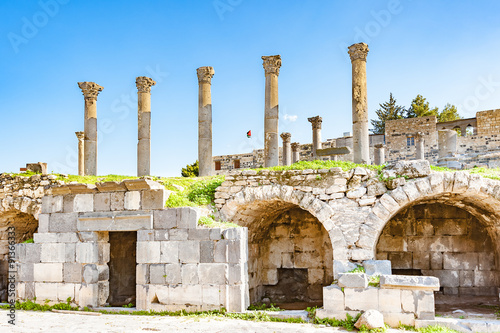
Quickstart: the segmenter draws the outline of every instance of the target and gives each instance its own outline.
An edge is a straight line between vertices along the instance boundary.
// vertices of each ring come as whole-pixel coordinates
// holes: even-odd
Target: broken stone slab
[[[409,178],[415,178],[424,177],[428,176],[431,172],[429,161],[425,160],[417,160],[411,161],[401,160],[389,165],[384,169],[394,171],[398,175],[405,176]]]
[[[339,275],[338,282],[338,286],[342,288],[367,288],[368,286],[368,282],[367,275],[363,273],[343,273]]]
[[[365,311],[354,325],[355,327],[359,329],[363,326],[368,329],[372,329],[385,327],[383,314],[378,311],[373,309],[372,309]]]
[[[394,275],[380,275],[380,288],[407,289],[411,289],[426,290],[439,291],[440,284],[438,277],[428,276],[416,276]]]
[[[123,180],[123,182],[128,190],[131,191],[145,190],[154,189],[164,189],[164,186],[157,182],[147,179],[133,179],[131,180]]]
[[[62,186],[67,186],[69,189],[71,194],[92,194],[97,192],[97,189],[95,185],[91,184],[67,184],[69,185],[64,185]]]
[[[347,260],[333,260],[333,265],[334,279],[338,279],[338,278],[341,273],[345,273],[349,271],[351,271],[357,267],[358,265]]]
[[[391,262],[390,260],[367,260],[362,263],[362,264],[365,269],[365,273],[370,276],[375,275],[392,275]]]
[[[100,193],[101,192],[110,192],[123,191],[127,191],[127,188],[123,182],[111,181],[109,182],[100,182],[96,183],[96,186]]]

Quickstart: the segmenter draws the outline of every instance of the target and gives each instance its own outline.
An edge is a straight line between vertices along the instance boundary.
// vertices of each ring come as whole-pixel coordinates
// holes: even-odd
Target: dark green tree
[[[448,103],[449,104],[446,104],[443,110],[439,113],[438,118],[438,122],[443,122],[457,120],[462,118],[458,113],[456,106],[452,105]]]
[[[182,168],[181,173],[182,176],[185,177],[197,177],[199,174],[199,166],[198,159],[196,162],[192,164],[188,164],[185,168]]]
[[[379,109],[375,111],[378,118],[377,120],[370,120],[373,127],[372,132],[375,134],[385,134],[385,124],[387,120],[402,119],[405,108],[396,104],[396,100],[390,92],[390,97],[389,101],[381,104]]]
[[[418,94],[413,100],[410,107],[406,112],[406,114],[405,118],[410,118],[430,116],[439,116],[438,108],[436,107],[431,109],[428,102],[426,100],[422,95]]]

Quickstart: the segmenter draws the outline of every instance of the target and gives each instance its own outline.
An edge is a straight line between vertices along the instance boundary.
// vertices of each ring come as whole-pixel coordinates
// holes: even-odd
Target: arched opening
[[[485,304],[497,304],[500,283],[499,274],[498,236],[494,226],[483,221],[484,212],[452,197],[435,200],[420,201],[404,208],[386,224],[379,238],[376,248],[376,258],[391,260],[393,274],[437,276],[440,280],[440,291],[436,293],[436,312],[446,314],[458,309],[463,310],[486,311],[480,308]]]
[[[323,287],[332,283],[333,279],[333,252],[329,234],[316,217],[296,205],[279,200],[259,201],[241,207],[232,221],[248,228],[249,254],[248,269],[250,304],[265,302],[276,303],[279,307],[287,309],[304,309],[309,306],[321,306]]]
[[[467,124],[466,131],[466,136],[472,136],[476,133],[474,133],[475,131],[473,126],[469,124],[468,126]]]
[[[0,301],[3,302],[7,301],[7,284],[8,274],[9,244],[9,236],[13,236],[8,232],[14,232],[15,243],[20,243],[29,239],[33,238],[33,234],[36,230],[38,226],[38,222],[33,215],[16,210],[10,210],[5,212],[0,213]]]
[[[457,135],[460,136],[462,135],[462,131],[460,127],[459,126],[455,126],[453,129],[456,133],[457,131]]]

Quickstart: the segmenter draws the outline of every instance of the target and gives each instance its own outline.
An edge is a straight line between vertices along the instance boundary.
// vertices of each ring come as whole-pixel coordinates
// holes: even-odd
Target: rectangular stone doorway
[[[124,232],[109,232],[110,251],[109,274],[109,297],[107,302],[112,306],[121,306],[131,304],[136,305],[136,255],[137,231],[126,231]]]

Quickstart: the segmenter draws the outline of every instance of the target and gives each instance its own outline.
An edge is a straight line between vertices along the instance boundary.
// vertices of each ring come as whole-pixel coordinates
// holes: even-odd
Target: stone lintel
[[[316,149],[316,153],[318,156],[322,156],[337,155],[349,154],[351,153],[351,149],[348,147],[334,147],[332,148]]]
[[[426,290],[439,291],[440,285],[438,277],[428,276],[416,276],[394,275],[380,275],[380,287],[384,289],[401,289],[422,290]]]
[[[110,212],[88,213],[80,214],[77,221],[77,230],[80,231],[137,231],[135,230],[153,229],[153,217],[152,213],[141,211],[136,211],[134,212]]]

